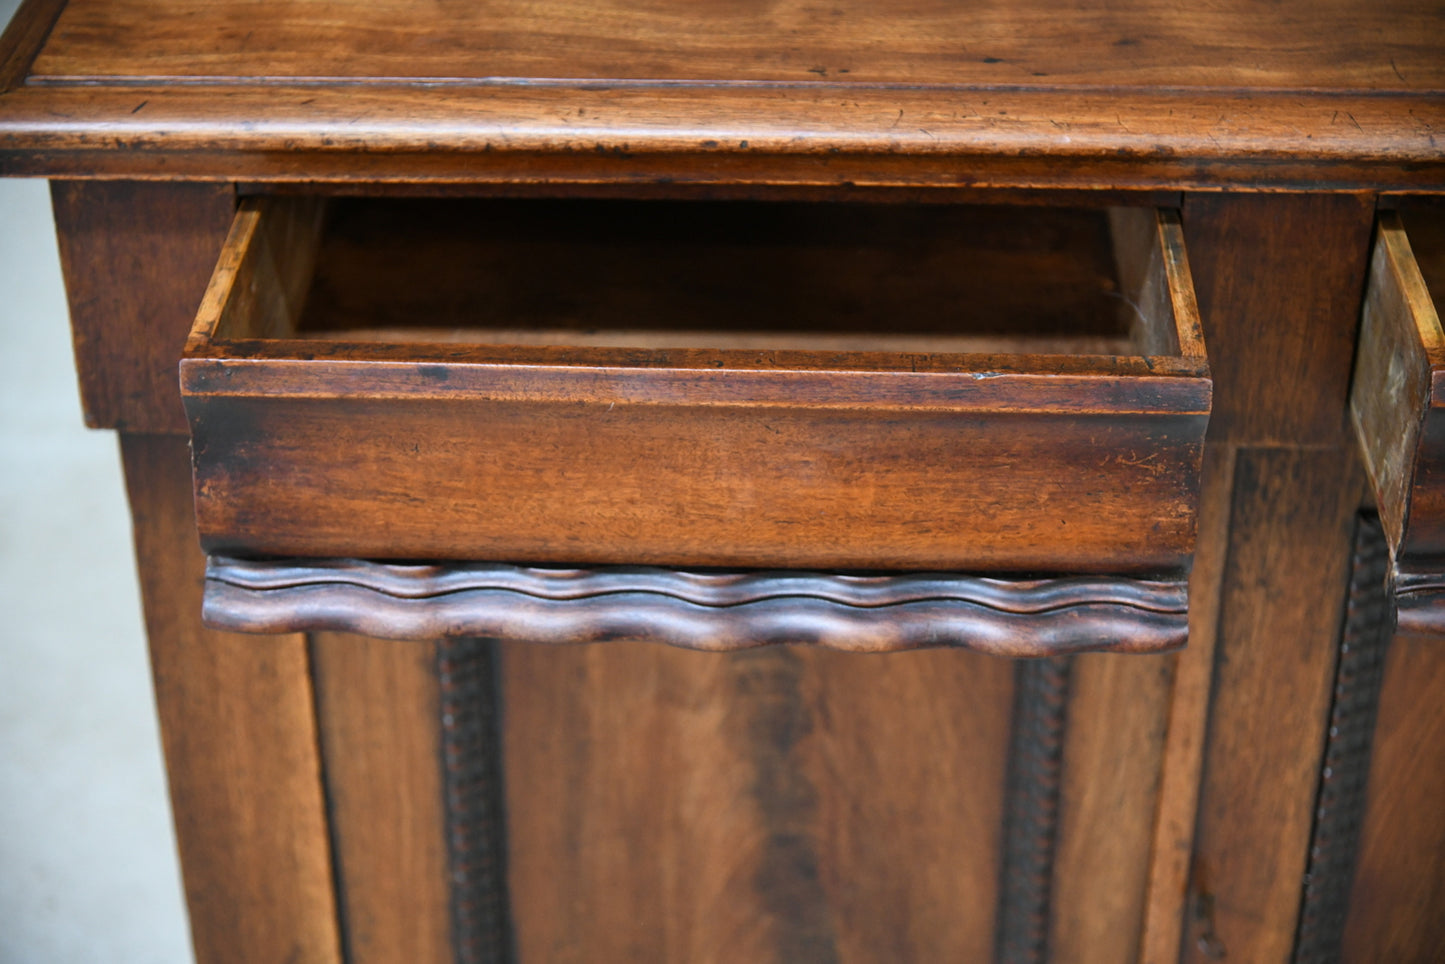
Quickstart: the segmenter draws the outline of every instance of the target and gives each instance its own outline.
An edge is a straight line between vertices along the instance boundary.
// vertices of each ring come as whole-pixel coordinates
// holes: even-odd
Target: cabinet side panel
[[[229,184],[104,181],[52,182],[52,200],[69,303],[83,407],[87,425],[143,433],[186,434],[187,428],[178,388],[178,363],[195,314],[228,231],[234,211],[234,190]]]
[[[194,944],[199,962],[300,961],[339,964],[341,958],[309,663],[304,636],[245,636],[207,630],[200,621],[204,560],[199,551],[191,508],[187,445],[182,437],[122,436],[122,452],[131,506],[158,710]]]

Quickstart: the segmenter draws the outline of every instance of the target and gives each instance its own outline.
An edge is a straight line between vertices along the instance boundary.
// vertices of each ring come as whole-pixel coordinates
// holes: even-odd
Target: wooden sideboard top
[[[498,0],[494,2],[345,0],[261,4],[222,0],[28,0],[0,46],[0,173],[287,180],[570,182],[660,181],[1056,188],[1288,187],[1445,190],[1445,9],[1438,0],[1236,0],[1183,4],[1168,0],[1060,4],[1057,0],[758,2],[711,0]]]

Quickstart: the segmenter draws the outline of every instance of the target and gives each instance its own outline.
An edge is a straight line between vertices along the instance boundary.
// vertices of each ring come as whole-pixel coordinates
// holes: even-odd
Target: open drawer
[[[1437,306],[1445,303],[1445,211],[1437,208],[1381,214],[1369,276],[1351,402],[1351,413],[1392,557],[1392,572],[1401,629],[1445,631],[1445,339]]]
[[[206,551],[226,557],[516,562],[531,564],[989,574],[1119,576],[1113,585],[1165,587],[1172,643],[1182,642],[1182,588],[1193,549],[1199,472],[1211,387],[1179,224],[1171,212],[871,204],[350,199],[321,202],[278,198],[243,201],[187,346],[181,381],[193,436],[198,524]],[[335,567],[316,573],[317,584],[336,585]],[[864,607],[898,604],[891,589]],[[800,599],[796,586],[763,597]],[[231,587],[247,580],[226,562]]]

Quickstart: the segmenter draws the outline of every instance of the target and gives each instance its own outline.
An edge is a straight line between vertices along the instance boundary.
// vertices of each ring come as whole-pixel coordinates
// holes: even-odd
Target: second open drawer
[[[243,201],[187,346],[180,376],[193,437],[197,517],[207,551],[237,555],[1000,573],[1183,574],[1193,551],[1200,459],[1212,391],[1179,222],[1167,211],[753,202],[353,200],[274,198]]]

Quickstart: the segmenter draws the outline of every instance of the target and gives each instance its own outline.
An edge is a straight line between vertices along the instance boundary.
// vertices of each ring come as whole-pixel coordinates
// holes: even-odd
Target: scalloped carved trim
[[[1445,571],[1412,571],[1399,569],[1397,565],[1391,579],[1398,630],[1407,633],[1438,634],[1445,633]]]
[[[1187,635],[1187,585],[1184,579],[1156,581],[1104,576],[1011,580],[950,574],[867,576],[792,572],[704,573],[645,568],[547,569],[495,564],[399,565],[353,560],[250,561],[213,556],[208,565],[204,610],[205,621],[215,628],[248,632],[344,631],[392,639],[429,639],[468,636],[551,643],[645,640],[700,650],[725,651],[778,643],[801,643],[848,651],[881,652],[948,645],[1008,656],[1041,656],[1083,651],[1155,652],[1182,646]]]

